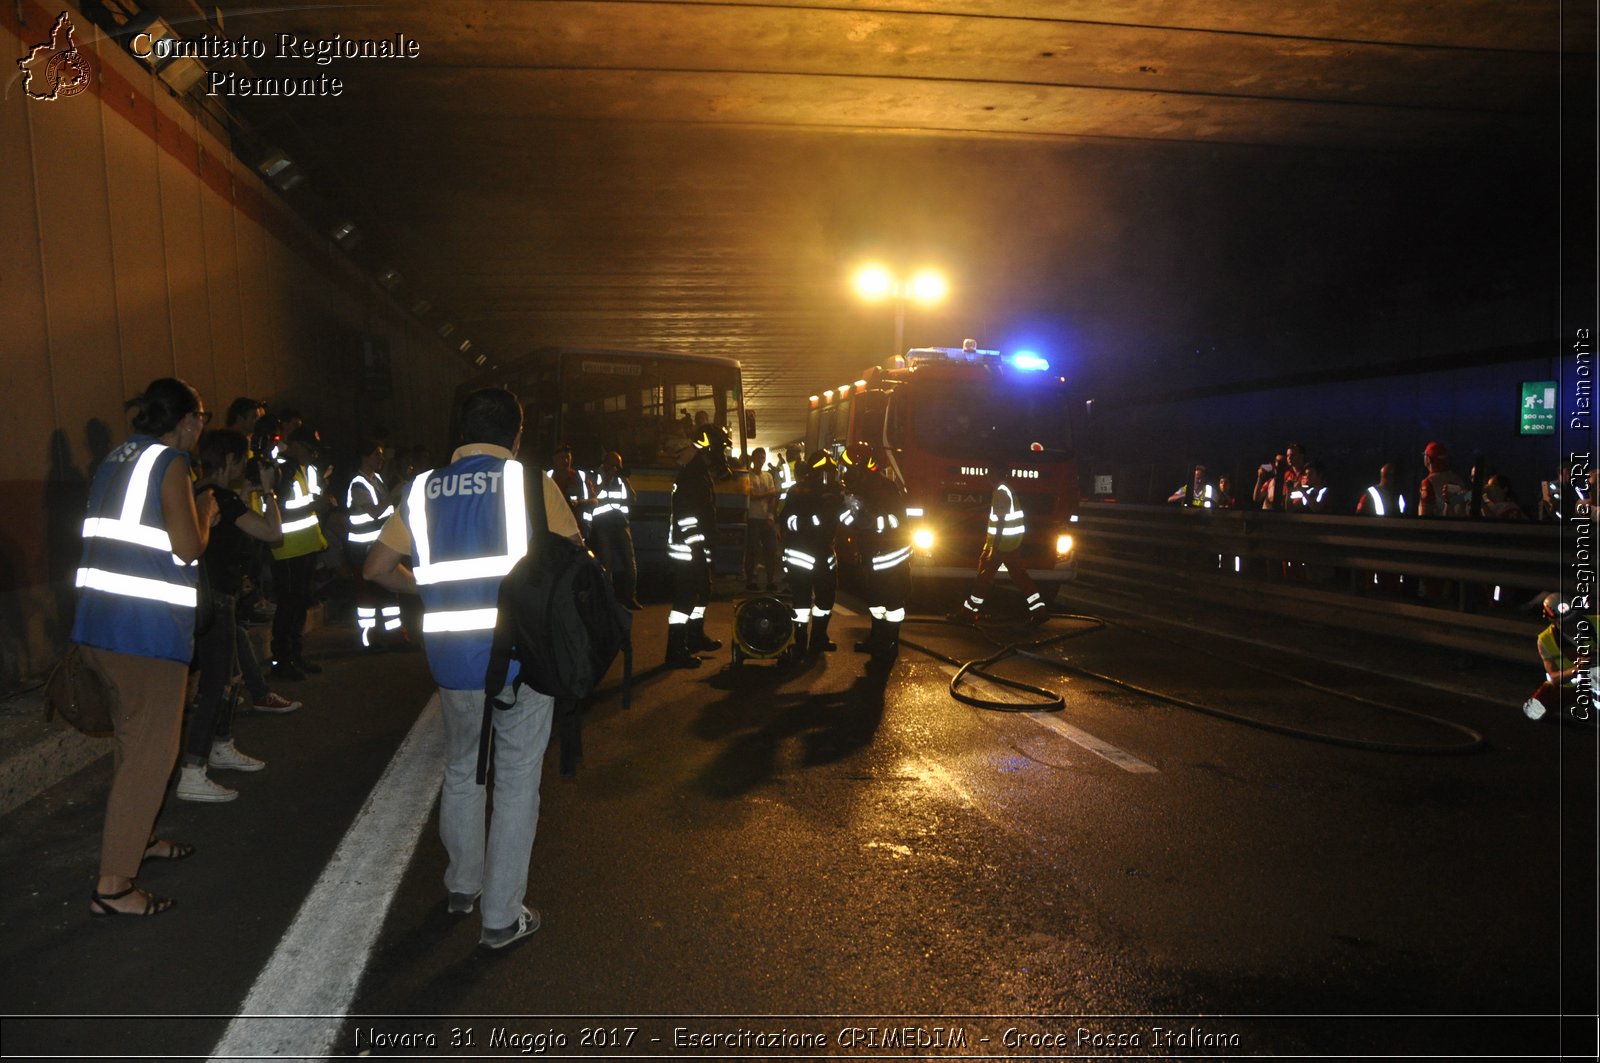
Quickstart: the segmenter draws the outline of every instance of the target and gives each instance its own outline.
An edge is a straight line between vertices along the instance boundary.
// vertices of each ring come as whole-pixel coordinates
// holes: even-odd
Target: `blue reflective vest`
[[[496,619],[498,591],[502,579],[527,552],[530,535],[524,467],[516,461],[487,455],[473,455],[415,477],[399,512],[413,539],[414,574],[423,606],[422,634],[432,675],[443,689],[483,690]],[[516,679],[517,667],[514,660],[506,682]]]
[[[128,654],[188,663],[193,656],[198,574],[197,562],[184,563],[174,554],[162,511],[162,482],[172,461],[188,462],[188,455],[149,436],[135,436],[109,454],[96,471],[83,530],[84,552],[76,577],[78,599],[71,639],[76,643]]]

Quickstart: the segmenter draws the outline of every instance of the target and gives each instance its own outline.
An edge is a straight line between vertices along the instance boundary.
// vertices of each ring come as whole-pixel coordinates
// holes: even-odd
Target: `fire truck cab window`
[[[861,441],[877,444],[883,444],[883,421],[886,396],[880,391],[866,391],[857,395],[854,400],[856,408],[851,437],[846,443]]]
[[[972,454],[974,445],[994,445],[1009,451],[1026,452],[1033,442],[1041,443],[1046,452],[1062,453],[1071,451],[1071,438],[1066,409],[1059,395],[1031,392],[1019,388],[973,393],[923,391],[916,396],[912,412],[912,430],[917,442],[934,452],[954,455]]]

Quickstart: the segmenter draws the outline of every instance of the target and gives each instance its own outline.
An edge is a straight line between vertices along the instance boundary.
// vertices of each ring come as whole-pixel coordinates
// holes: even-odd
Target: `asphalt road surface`
[[[1194,613],[1178,626],[1081,594],[1068,607],[1112,622],[1056,617],[1041,631],[910,622],[904,638],[960,661],[988,654],[998,642],[1052,640],[994,670],[1063,695],[1061,711],[1027,711],[1030,696],[976,679],[964,691],[1012,703],[1010,712],[971,707],[949,697],[953,666],[907,645],[891,669],[871,669],[849,648],[865,618],[837,618],[838,651],[804,667],[711,654],[697,672],[659,671],[664,607],[641,614],[634,706],[623,710],[613,684],[585,718],[585,760],[574,779],[559,777],[552,742],[528,893],[544,927],[503,953],[477,949],[478,917],[446,914],[437,828],[438,726],[422,654],[354,655],[352,630],[324,629],[313,647],[327,672],[293,690],[309,704],[296,715],[238,720],[238,746],[270,762],[261,774],[217,777],[242,791],[230,805],[167,804],[160,831],[201,847],[195,860],[146,868],[140,882],[179,901],[159,920],[91,920],[86,911],[110,761],[85,769],[4,818],[4,1055],[198,1057],[919,1058],[1553,1056],[1594,1054],[1594,1014],[1596,741],[1593,728],[1529,724],[1506,699],[1530,681],[1522,670],[1417,655],[1370,640],[1283,628],[1242,642],[1216,636],[1223,619]],[[726,638],[730,604],[717,602],[709,628]],[[1331,743],[1251,725],[1331,735]]]

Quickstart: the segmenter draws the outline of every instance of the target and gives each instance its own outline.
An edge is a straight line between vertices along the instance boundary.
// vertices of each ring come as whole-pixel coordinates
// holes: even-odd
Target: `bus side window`
[[[805,435],[805,445],[807,453],[814,453],[818,451],[820,436],[820,410],[814,406],[808,410]]]

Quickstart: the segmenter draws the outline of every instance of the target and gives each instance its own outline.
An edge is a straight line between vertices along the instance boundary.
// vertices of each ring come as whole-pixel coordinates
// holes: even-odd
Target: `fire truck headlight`
[[[925,526],[914,529],[912,536],[912,544],[917,551],[925,553],[932,551],[935,540],[934,532]]]
[[[1069,554],[1072,550],[1074,545],[1073,537],[1068,534],[1062,534],[1057,536],[1056,545],[1056,551],[1057,555],[1062,556]]]

